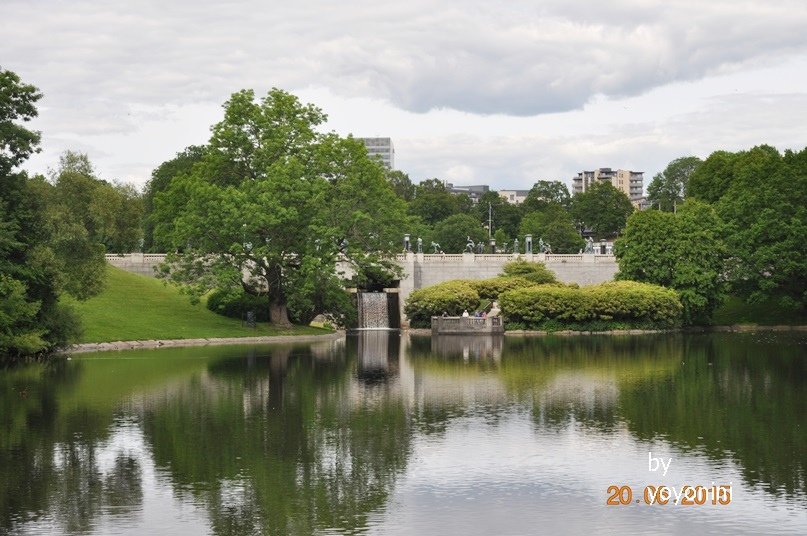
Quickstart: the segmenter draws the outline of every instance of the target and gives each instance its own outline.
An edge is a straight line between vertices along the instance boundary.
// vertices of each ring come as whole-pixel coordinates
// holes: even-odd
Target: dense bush
[[[479,293],[466,281],[449,281],[413,291],[407,299],[404,310],[411,327],[418,328],[426,328],[430,326],[432,316],[441,316],[444,312],[451,316],[460,316],[464,310],[473,311],[479,306],[480,300]]]
[[[681,327],[682,306],[676,291],[654,285],[627,281],[621,281],[580,288],[547,285],[506,291],[499,296],[499,303],[508,326],[529,329],[554,330],[562,329],[585,330],[624,329],[631,328],[660,329]]]
[[[465,282],[478,292],[480,299],[487,300],[497,300],[499,295],[504,291],[530,287],[537,284],[524,277],[519,276],[511,277],[500,276],[498,277],[481,280],[466,280]]]
[[[215,290],[208,296],[206,305],[208,309],[218,314],[228,317],[240,319],[245,319],[248,311],[254,311],[256,321],[263,322],[269,322],[269,303],[266,295],[255,295],[247,294],[241,290]]]
[[[530,281],[534,284],[538,284],[553,283],[557,281],[554,273],[547,269],[543,263],[531,262],[524,260],[518,260],[507,263],[503,267],[502,277],[520,277]]]

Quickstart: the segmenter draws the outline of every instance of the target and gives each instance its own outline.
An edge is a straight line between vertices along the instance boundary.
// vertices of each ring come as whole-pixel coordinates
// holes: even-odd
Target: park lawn
[[[105,288],[99,295],[82,302],[70,299],[64,300],[73,306],[81,319],[84,331],[78,343],[144,340],[293,335],[312,335],[332,333],[328,330],[307,326],[295,326],[290,329],[278,329],[266,323],[260,323],[254,328],[244,326],[240,320],[220,316],[208,310],[203,302],[195,305],[191,304],[188,297],[179,293],[176,288],[166,285],[160,280],[127,272],[108,265]]]
[[[807,324],[807,313],[796,309],[783,307],[773,299],[753,304],[746,303],[741,297],[730,296],[715,310],[712,321],[716,325],[755,324],[762,325],[802,325]]]

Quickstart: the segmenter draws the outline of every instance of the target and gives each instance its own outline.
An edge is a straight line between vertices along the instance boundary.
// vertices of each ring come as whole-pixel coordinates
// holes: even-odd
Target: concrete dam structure
[[[521,258],[530,262],[541,262],[556,275],[557,279],[565,283],[576,283],[582,286],[611,281],[618,270],[618,266],[613,255],[603,254],[573,254],[569,255],[536,253],[532,254],[477,254],[473,253],[453,254],[429,254],[409,252],[394,257],[405,273],[397,288],[384,290],[388,292],[397,292],[399,296],[398,304],[403,327],[406,327],[403,309],[407,297],[414,290],[452,279],[484,279],[494,277],[501,273],[505,263]],[[106,256],[108,262],[112,265],[127,271],[144,275],[155,276],[155,267],[165,259],[165,254],[144,254],[135,253],[124,255],[110,254]],[[347,278],[352,277],[353,273],[348,263],[337,263],[337,270]]]

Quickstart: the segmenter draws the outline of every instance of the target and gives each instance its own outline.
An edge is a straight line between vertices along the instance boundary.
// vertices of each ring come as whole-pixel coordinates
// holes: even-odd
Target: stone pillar
[[[404,273],[403,277],[400,281],[399,292],[399,310],[401,325],[402,328],[408,328],[408,320],[405,315],[404,311],[404,307],[406,299],[409,295],[416,287],[415,275],[416,265],[416,256],[410,251],[405,256],[405,260],[400,263]]]
[[[530,255],[533,253],[532,248],[532,236],[531,234],[527,234],[526,236],[525,234],[525,254]]]

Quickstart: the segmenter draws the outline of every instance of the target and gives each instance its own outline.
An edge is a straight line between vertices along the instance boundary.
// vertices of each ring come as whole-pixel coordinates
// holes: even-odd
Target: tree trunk
[[[269,306],[269,313],[270,323],[278,327],[286,328],[293,327],[288,317],[287,307],[285,303],[276,303],[275,300],[271,300]]]
[[[267,273],[267,283],[269,295],[269,315],[270,323],[278,327],[285,328],[290,328],[292,325],[288,317],[287,307],[285,294],[282,285],[282,270],[280,266],[275,265],[270,267]]]

